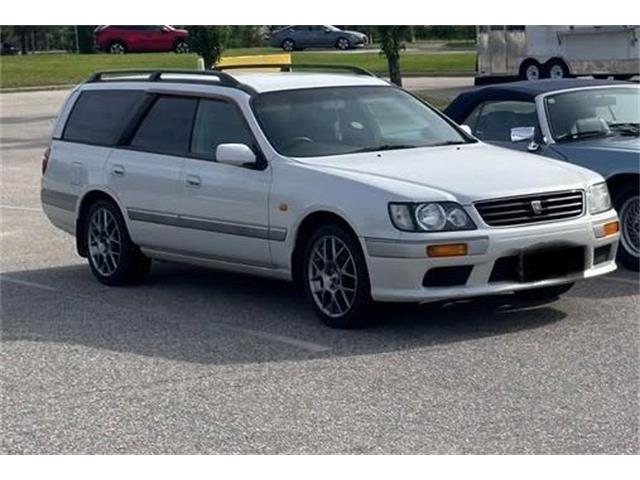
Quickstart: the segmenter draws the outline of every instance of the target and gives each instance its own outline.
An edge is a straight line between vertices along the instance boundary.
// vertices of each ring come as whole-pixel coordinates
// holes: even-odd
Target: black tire
[[[281,46],[284,51],[291,52],[295,50],[296,48],[295,43],[292,39],[288,38],[284,40],[283,41],[281,45]]]
[[[89,207],[85,221],[83,237],[86,244],[89,264],[94,275],[100,282],[106,285],[115,286],[129,285],[141,282],[148,275],[151,265],[151,259],[143,255],[137,245],[131,239],[126,224],[118,207],[112,200],[98,200]],[[101,225],[107,224],[109,228],[117,228],[118,236],[108,234],[107,229],[103,228],[101,233],[96,234],[96,230],[92,230],[94,220]],[[115,253],[107,258],[108,253],[99,253],[103,250],[107,251],[111,247],[116,248],[119,241],[118,253]],[[118,242],[109,240],[113,237],[118,238]],[[106,215],[109,219],[104,222],[101,221]],[[96,242],[96,235],[101,240]],[[103,257],[101,262],[99,256]]]
[[[638,222],[638,216],[639,189],[638,185],[627,184],[611,192],[613,204],[620,217],[620,241],[618,249],[617,258],[618,262],[627,269],[638,272],[640,269],[640,255],[638,251],[637,239],[640,234]],[[635,244],[633,235],[635,235]]]
[[[553,59],[544,64],[544,78],[552,78],[556,79],[565,78],[570,78],[570,72],[565,62],[560,59]]]
[[[175,42],[174,48],[174,52],[178,54],[183,54],[190,53],[190,48],[188,42],[185,40],[179,40]]]
[[[339,37],[336,41],[335,48],[339,50],[344,50],[342,51],[349,50],[351,47],[351,43],[349,39],[345,37]]]
[[[334,328],[348,329],[359,328],[371,323],[372,318],[368,315],[371,304],[370,283],[365,258],[357,238],[343,226],[336,224],[329,224],[320,227],[313,233],[305,246],[303,266],[301,276],[305,292],[317,316],[327,325]],[[336,242],[338,254],[334,260],[335,274],[339,276],[335,265],[347,260],[340,272],[346,271],[352,275],[342,277],[338,283],[338,289],[344,287],[345,291],[329,293],[335,305],[329,300],[323,309],[319,304],[325,296],[319,292],[317,287],[325,285],[325,279],[318,277],[312,286],[312,272],[317,269],[319,260],[324,272],[331,269],[331,258],[325,265],[320,258],[315,255],[316,247],[321,248],[322,242],[327,241],[330,246],[332,239],[339,239]],[[351,255],[352,263],[345,258],[347,254]],[[327,310],[336,310],[328,315]],[[338,312],[341,308],[345,312]],[[346,250],[340,250],[343,246]]]
[[[108,52],[111,54],[123,54],[127,53],[127,47],[125,43],[121,41],[114,41],[109,45]]]
[[[535,60],[531,59],[527,59],[521,64],[519,74],[519,80],[534,80],[542,78],[544,73],[541,65]],[[529,70],[533,71],[537,71],[537,78],[529,75]]]
[[[559,297],[569,291],[574,285],[574,283],[569,283],[560,285],[530,289],[516,292],[516,297],[524,300],[541,301],[547,300],[551,301]]]

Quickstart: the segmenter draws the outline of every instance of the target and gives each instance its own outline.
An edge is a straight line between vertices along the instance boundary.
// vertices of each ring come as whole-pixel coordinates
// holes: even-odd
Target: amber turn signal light
[[[619,223],[618,221],[615,221],[607,223],[603,226],[603,230],[604,236],[607,236],[615,234],[619,231]]]
[[[431,245],[426,247],[426,252],[429,257],[441,257],[462,256],[467,255],[468,251],[468,245],[465,243],[457,243],[453,244],[447,244]]]

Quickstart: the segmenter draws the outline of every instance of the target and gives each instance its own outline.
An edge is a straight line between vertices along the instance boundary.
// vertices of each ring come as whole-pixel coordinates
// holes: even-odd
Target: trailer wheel
[[[527,59],[521,64],[519,76],[520,80],[537,80],[542,78],[542,66],[535,60],[531,59]]]
[[[556,79],[569,78],[570,74],[569,70],[565,62],[560,59],[553,59],[545,64],[544,71],[544,77],[547,78]]]

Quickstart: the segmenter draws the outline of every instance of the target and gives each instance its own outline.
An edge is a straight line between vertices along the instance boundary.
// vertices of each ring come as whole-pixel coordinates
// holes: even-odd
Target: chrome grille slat
[[[475,208],[488,226],[505,226],[518,225],[573,218],[581,216],[584,211],[584,193],[580,191],[569,191],[545,193],[475,202]],[[542,208],[538,213],[534,212],[533,201]]]

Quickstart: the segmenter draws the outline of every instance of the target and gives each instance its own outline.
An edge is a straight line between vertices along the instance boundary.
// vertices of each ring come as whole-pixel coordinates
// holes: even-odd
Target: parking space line
[[[291,337],[234,325],[226,322],[218,321],[210,322],[220,328],[278,343],[284,344],[305,350],[314,353],[319,353],[331,350],[331,347]],[[102,301],[91,296],[76,294],[72,294],[63,290],[41,283],[18,279],[5,275],[0,275],[0,282],[5,282],[62,294],[73,297],[80,298],[93,302]],[[153,309],[136,307],[124,304],[126,305],[115,305],[116,308],[122,308],[151,314],[179,316],[180,315],[170,312],[159,311]],[[216,317],[216,315],[212,315],[209,317]]]
[[[19,210],[25,211],[42,212],[42,208],[26,207],[18,206],[4,205],[0,205],[0,208],[6,209]]]

